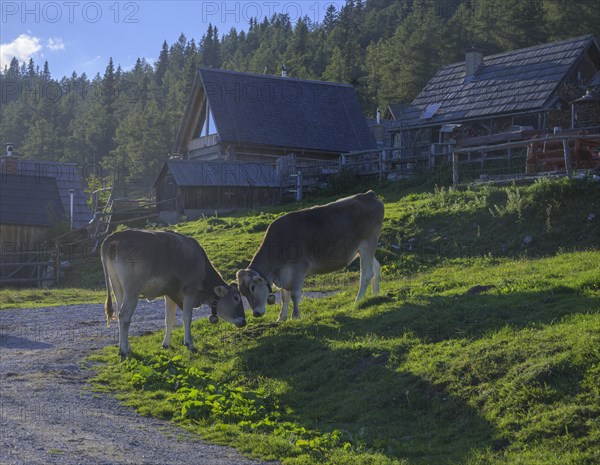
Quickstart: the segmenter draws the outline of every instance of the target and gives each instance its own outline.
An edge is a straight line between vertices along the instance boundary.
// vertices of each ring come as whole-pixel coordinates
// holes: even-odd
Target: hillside
[[[25,63],[9,56],[0,73],[0,87],[5,90],[0,111],[0,140],[12,142],[18,154],[30,159],[75,162],[87,173],[101,177],[106,185],[114,181],[151,186],[174,141],[198,66],[279,76],[283,63],[291,77],[353,84],[365,116],[373,118],[378,107],[384,112],[388,104],[410,103],[441,66],[465,60],[464,50],[473,45],[481,46],[488,55],[590,34],[600,37],[600,9],[596,0],[569,2],[561,0],[505,0],[451,1],[347,0],[340,9],[326,2],[316,2],[303,6],[302,16],[293,13],[301,4],[277,4],[290,14],[278,13],[269,17],[247,18],[249,26],[223,31],[217,14],[208,18],[213,24],[198,23],[198,29],[181,31],[179,39],[169,44],[156,30],[155,62],[139,56],[139,49],[128,49],[128,63],[119,63],[103,56],[107,67],[102,75],[87,76],[83,66],[68,76],[52,76],[53,63],[47,61]],[[136,47],[125,42],[124,47]]]
[[[529,186],[479,187],[461,191],[415,186],[381,186],[377,189],[386,201],[386,219],[378,255],[383,264],[382,295],[353,304],[358,278],[354,270],[311,279],[309,289],[334,289],[338,292],[322,299],[305,299],[301,305],[303,320],[276,325],[277,307],[269,307],[266,316],[240,331],[224,323],[212,325],[202,318],[193,324],[199,354],[190,354],[179,346],[170,351],[159,350],[162,333],[133,339],[134,360],[119,364],[115,346],[93,357],[101,363],[95,387],[112,392],[144,414],[170,419],[212,441],[233,445],[246,454],[291,464],[515,464],[592,464],[600,461],[600,249],[600,188],[591,182],[544,180]],[[227,279],[250,258],[270,221],[283,212],[283,208],[259,214],[241,214],[226,218],[210,218],[179,225],[176,230],[197,237]],[[175,341],[183,339],[180,328],[174,334]]]

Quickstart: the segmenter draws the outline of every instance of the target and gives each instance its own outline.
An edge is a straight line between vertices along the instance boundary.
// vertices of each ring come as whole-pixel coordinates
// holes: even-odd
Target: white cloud
[[[21,34],[14,40],[12,42],[0,44],[0,69],[4,69],[5,66],[9,64],[13,57],[15,57],[21,62],[26,61],[41,51],[42,47],[40,39],[36,37],[26,34]]]
[[[62,39],[58,38],[49,38],[46,47],[51,51],[58,51],[65,50],[65,45]]]

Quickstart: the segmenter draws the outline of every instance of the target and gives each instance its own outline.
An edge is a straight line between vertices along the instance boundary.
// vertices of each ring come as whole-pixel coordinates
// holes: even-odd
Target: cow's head
[[[232,285],[219,286],[215,287],[214,291],[218,298],[216,305],[216,310],[217,316],[233,324],[238,327],[242,327],[246,325],[246,323],[241,295],[235,283],[230,284]]]
[[[246,297],[251,307],[255,317],[261,317],[266,311],[266,304],[275,304],[275,296],[272,292],[268,282],[257,272],[249,269],[237,271],[237,276],[239,288],[243,296]]]

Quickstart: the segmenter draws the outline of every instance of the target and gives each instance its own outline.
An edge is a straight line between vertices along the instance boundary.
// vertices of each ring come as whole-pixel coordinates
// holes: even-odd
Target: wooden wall
[[[183,209],[212,210],[254,209],[259,207],[275,205],[281,201],[281,190],[278,188],[256,187],[185,187],[181,188],[182,196]]]
[[[48,231],[48,227],[5,224],[0,224],[0,235],[2,248],[0,253],[3,254],[16,250],[27,250],[25,251],[35,250],[40,247],[43,242],[47,237]]]
[[[10,276],[13,278],[22,278],[29,277],[35,270],[31,265],[24,268],[17,265],[8,265],[6,264],[21,263],[29,261],[38,262],[43,261],[48,259],[51,251],[44,246],[44,241],[48,236],[48,228],[39,226],[15,225],[9,224],[0,224],[0,278]]]

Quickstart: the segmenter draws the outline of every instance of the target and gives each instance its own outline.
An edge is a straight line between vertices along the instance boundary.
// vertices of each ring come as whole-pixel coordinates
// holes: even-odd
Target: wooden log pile
[[[600,138],[596,139],[571,137],[567,140],[557,140],[533,141],[528,148],[526,167],[526,174],[535,174],[545,172],[567,171],[568,173],[572,169],[593,169],[600,168],[600,156],[598,156],[598,150],[600,147]]]

